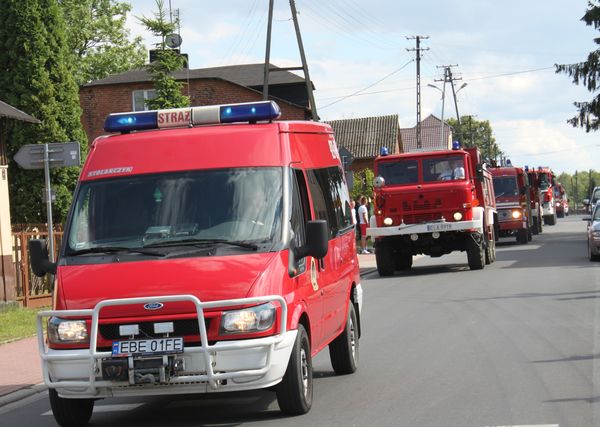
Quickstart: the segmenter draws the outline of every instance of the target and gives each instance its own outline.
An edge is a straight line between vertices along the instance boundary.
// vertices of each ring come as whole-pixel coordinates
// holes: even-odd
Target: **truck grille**
[[[173,336],[178,336],[199,335],[199,327],[197,319],[185,319],[183,320],[173,320],[174,328]],[[119,328],[120,324],[104,324],[99,326],[100,335],[105,339],[112,340],[124,338],[119,333]],[[146,336],[150,337],[155,335],[154,330],[154,323],[160,323],[168,320],[157,322],[142,322],[138,323],[140,331],[140,336]],[[205,319],[206,330],[208,330],[210,321],[209,319]]]
[[[441,208],[442,204],[441,199],[437,198],[433,201],[427,200],[417,200],[413,201],[412,205],[407,201],[402,201],[402,209],[405,211],[421,211],[426,210],[437,209]]]

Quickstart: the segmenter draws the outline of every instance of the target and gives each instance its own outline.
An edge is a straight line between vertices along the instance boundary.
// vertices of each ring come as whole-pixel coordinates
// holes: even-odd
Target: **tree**
[[[357,200],[360,196],[373,197],[373,185],[374,173],[371,169],[367,168],[362,170],[353,172],[353,187],[351,191],[350,190],[350,195],[353,200]]]
[[[147,101],[147,105],[151,109],[174,108],[190,106],[190,99],[182,94],[183,83],[176,80],[172,75],[173,72],[182,69],[185,63],[184,57],[176,50],[168,48],[166,44],[166,37],[174,32],[177,28],[178,24],[177,20],[172,22],[166,20],[166,14],[163,0],[156,0],[157,10],[154,14],[154,18],[150,18],[144,17],[140,18],[141,23],[155,36],[160,38],[160,42],[156,44],[156,60],[145,66],[151,75],[155,86],[156,94],[155,98]]]
[[[42,124],[34,125],[13,121],[5,127],[3,137],[7,144],[8,156],[11,160],[18,149],[25,144],[80,141],[83,158],[87,151],[86,136],[81,127],[78,88],[73,76],[73,57],[66,46],[65,23],[57,0],[4,0],[0,9],[0,71],[0,99],[41,120]],[[45,222],[42,194],[44,183],[43,172],[22,170],[12,159],[9,165],[9,189],[13,222]],[[57,196],[53,212],[56,223],[62,222],[66,217],[79,172],[78,168],[54,168],[50,175]]]
[[[484,157],[491,159],[495,159],[500,157],[504,154],[497,144],[493,134],[492,128],[488,120],[476,120],[471,116],[462,116],[460,126],[457,120],[451,118],[446,121],[453,129],[453,139],[459,141],[463,147],[471,147],[475,146],[480,149]]]
[[[564,73],[569,75],[573,79],[573,83],[577,85],[582,84],[592,93],[597,90],[600,76],[600,48],[589,53],[586,61],[573,64],[555,64],[556,73]],[[578,115],[566,121],[573,126],[585,128],[585,132],[596,131],[600,125],[599,117],[600,115],[600,93],[590,101],[578,102],[573,102],[578,111]],[[596,0],[588,2],[588,9],[581,19],[587,26],[593,26],[595,30],[600,30],[600,6]],[[600,38],[595,38],[593,42],[600,46]]]
[[[60,0],[59,4],[63,12],[68,30],[67,35],[68,49],[74,54],[76,61],[75,78],[79,85],[105,77],[111,74],[127,71],[136,68],[140,68],[144,65],[146,57],[146,50],[140,36],[130,41],[130,31],[125,27],[127,15],[131,10],[130,4],[114,0]]]

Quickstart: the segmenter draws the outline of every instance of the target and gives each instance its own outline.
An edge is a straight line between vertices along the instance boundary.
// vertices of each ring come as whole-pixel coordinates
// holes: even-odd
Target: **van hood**
[[[267,274],[271,265],[276,257],[276,253],[260,253],[230,256],[214,257],[181,258],[177,259],[69,266],[60,266],[58,270],[59,290],[57,309],[90,309],[102,300],[156,296],[181,295],[192,295],[204,302],[209,301],[243,298],[261,289],[252,289],[260,277]],[[165,303],[163,308],[155,312],[145,310],[142,304],[103,309],[102,317],[147,315],[151,314],[160,315],[188,312],[195,310],[190,303]]]

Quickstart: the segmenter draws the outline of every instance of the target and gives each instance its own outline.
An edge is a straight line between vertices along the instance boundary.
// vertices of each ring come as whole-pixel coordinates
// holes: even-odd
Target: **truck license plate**
[[[182,337],[175,337],[171,338],[148,339],[136,340],[115,341],[112,345],[112,356],[118,356],[148,355],[157,354],[167,354],[182,353],[184,349],[184,342]]]
[[[446,224],[442,223],[440,224],[431,224],[427,225],[427,231],[444,231],[451,230],[452,227],[451,224]]]

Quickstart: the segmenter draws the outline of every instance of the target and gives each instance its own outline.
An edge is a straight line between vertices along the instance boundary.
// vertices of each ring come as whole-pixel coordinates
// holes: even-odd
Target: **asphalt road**
[[[464,253],[452,254],[438,259],[416,258],[412,271],[383,279],[374,274],[363,278],[364,293],[363,330],[360,365],[356,374],[338,377],[333,374],[326,350],[315,358],[314,408],[307,414],[299,417],[284,417],[279,413],[274,393],[267,391],[249,394],[112,399],[97,402],[92,420],[93,426],[270,426],[496,426],[519,425],[600,426],[600,263],[591,263],[586,257],[585,224],[580,217],[567,217],[548,227],[528,245],[518,245],[511,239],[500,239],[496,262],[481,271],[469,271]],[[0,409],[0,426],[55,426],[46,395],[43,393]]]

